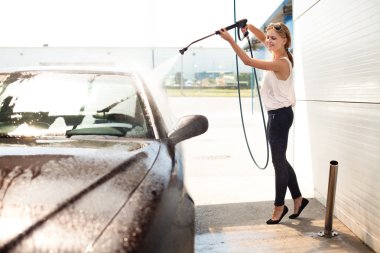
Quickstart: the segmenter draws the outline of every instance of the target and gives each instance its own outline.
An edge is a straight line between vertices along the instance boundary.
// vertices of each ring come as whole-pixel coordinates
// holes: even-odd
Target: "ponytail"
[[[294,62],[292,54],[290,53],[288,49],[286,49],[286,50],[288,57],[292,64],[292,68],[294,66]]]

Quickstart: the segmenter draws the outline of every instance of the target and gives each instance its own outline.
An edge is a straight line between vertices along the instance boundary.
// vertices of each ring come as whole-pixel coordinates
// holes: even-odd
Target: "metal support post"
[[[324,231],[318,233],[319,236],[332,237],[338,235],[338,233],[334,231],[332,231],[333,217],[334,209],[335,197],[336,187],[338,168],[338,162],[333,160],[331,161],[330,162],[330,167],[329,178],[328,189],[326,207],[325,222],[325,226]]]

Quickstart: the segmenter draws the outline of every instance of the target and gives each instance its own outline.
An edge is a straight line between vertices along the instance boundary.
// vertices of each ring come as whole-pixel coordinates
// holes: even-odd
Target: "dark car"
[[[183,164],[179,142],[204,133],[208,127],[208,119],[200,115],[185,116],[179,120],[176,126],[172,124],[163,104],[157,102],[158,94],[152,91],[153,85],[149,85],[136,74],[117,70],[88,70],[49,68],[5,71],[0,72],[0,252],[194,252],[194,204],[184,185]]]

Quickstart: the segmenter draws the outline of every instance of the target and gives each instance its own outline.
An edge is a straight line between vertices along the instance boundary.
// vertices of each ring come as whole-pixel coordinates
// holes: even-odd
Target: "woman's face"
[[[274,29],[268,29],[266,35],[266,44],[267,48],[271,51],[276,51],[282,48],[284,48],[284,46],[286,42],[286,38],[282,38]]]

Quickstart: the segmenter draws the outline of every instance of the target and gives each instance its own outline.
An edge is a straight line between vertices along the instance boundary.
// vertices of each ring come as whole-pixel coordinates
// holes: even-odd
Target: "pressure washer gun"
[[[242,19],[229,26],[225,27],[225,30],[229,30],[235,28],[236,28],[240,29],[245,27],[247,23],[247,19]],[[218,31],[215,32],[209,35],[195,41],[194,41],[188,45],[188,46],[184,48],[179,50],[179,52],[183,55],[186,50],[193,44],[200,41],[205,39],[214,35],[219,35],[220,33],[219,29]],[[247,30],[244,34],[243,38],[244,38],[249,35]],[[243,39],[240,37],[240,33],[238,30],[238,36],[240,41]]]

